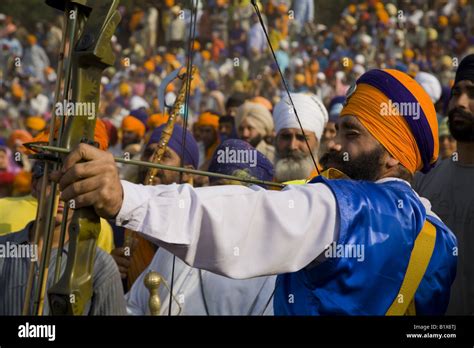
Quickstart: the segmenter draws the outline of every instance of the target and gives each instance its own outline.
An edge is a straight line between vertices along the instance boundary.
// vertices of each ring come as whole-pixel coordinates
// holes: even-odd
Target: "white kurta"
[[[120,211],[116,218],[116,223],[132,230],[142,232],[145,236],[185,261],[188,265],[230,277],[240,279],[298,271],[306,266],[321,254],[328,245],[338,238],[338,221],[335,197],[327,186],[321,183],[297,186],[289,186],[281,191],[268,191],[257,186],[247,187],[234,185],[197,188],[187,185],[170,185],[144,186],[122,181],[124,200]]]
[[[230,279],[210,272],[189,267],[181,259],[175,258],[175,269],[173,287],[174,297],[172,307],[172,315],[223,315],[273,315],[273,295],[276,276],[260,277],[242,280]],[[170,287],[171,283],[171,275],[173,264],[173,255],[161,247],[155,255],[151,263],[139,277],[126,295],[127,307],[128,312],[133,315],[149,315],[149,292],[144,283],[144,278],[149,271],[159,272]],[[159,295],[161,302],[161,315],[168,315],[169,307],[169,290],[163,283],[159,289]]]

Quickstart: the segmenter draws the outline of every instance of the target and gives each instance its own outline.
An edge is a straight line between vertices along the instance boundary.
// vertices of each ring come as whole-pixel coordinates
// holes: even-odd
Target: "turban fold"
[[[328,121],[328,113],[322,101],[315,95],[303,93],[291,93],[291,98],[293,101],[300,121],[302,126],[303,130],[314,132],[319,141],[320,140],[325,126]],[[274,107],[273,117],[275,125],[275,129],[277,134],[283,129],[288,128],[295,128],[300,129],[298,121],[288,96],[286,96]]]
[[[133,116],[128,115],[130,116],[125,117],[122,122],[122,129],[125,131],[132,132],[136,134],[141,137],[143,137],[145,133],[145,126],[140,120]]]
[[[406,74],[396,70],[388,69],[381,70],[375,69],[366,73],[359,78],[355,90],[348,97],[346,105],[341,112],[341,117],[349,115],[356,116],[364,126],[384,147],[394,158],[398,159],[403,166],[412,173],[420,170],[425,173],[432,168],[438,157],[439,147],[437,118],[433,104],[429,96],[417,82]]]
[[[261,180],[270,181],[273,179],[273,166],[269,159],[245,141],[238,139],[228,139],[219,145],[216,149],[209,166],[209,171],[216,173],[239,176],[244,172],[246,177],[250,177]],[[217,178],[209,177],[211,183],[219,179]],[[251,154],[256,157],[251,159]],[[243,156],[240,160],[237,156]],[[226,152],[228,155],[226,158]]]
[[[199,160],[199,149],[196,141],[190,132],[185,132],[186,135],[184,152],[184,156],[182,159],[184,165],[191,165],[195,168],[198,168]],[[183,139],[184,129],[179,125],[175,123],[173,130],[172,136],[170,138],[167,146],[173,150],[181,157],[183,154]],[[166,125],[161,125],[153,131],[148,142],[147,146],[152,144],[159,143],[162,133]]]
[[[149,118],[147,123],[149,127],[149,128],[153,129],[158,127],[164,124],[168,121],[168,114],[156,113],[158,114],[152,114]]]
[[[272,118],[272,114],[265,107],[260,104],[252,102],[246,102],[238,108],[236,116],[236,127],[239,128],[243,120],[246,119],[255,127],[260,134],[264,136],[269,135],[272,133],[274,127],[274,123]]]
[[[46,125],[46,121],[42,118],[38,116],[31,116],[26,119],[26,126],[31,129],[35,130],[40,131],[44,129]]]
[[[198,120],[198,125],[201,126],[211,126],[217,130],[219,126],[219,116],[216,115],[210,112],[205,112],[200,115],[200,116]]]

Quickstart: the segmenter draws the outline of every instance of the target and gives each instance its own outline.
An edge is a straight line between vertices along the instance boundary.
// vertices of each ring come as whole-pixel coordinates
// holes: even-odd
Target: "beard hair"
[[[332,151],[328,152],[321,158],[320,162],[324,169],[333,168],[340,170],[350,178],[354,180],[375,181],[379,178],[382,170],[381,165],[381,160],[386,150],[380,145],[368,153],[361,154],[357,158],[353,158],[349,160],[345,160],[344,152],[340,151]]]
[[[305,154],[299,151],[291,151],[281,156],[277,153],[275,159],[274,174],[276,182],[284,182],[288,181],[295,180],[307,179],[310,175],[314,168],[314,164],[310,155],[309,154]],[[315,159],[317,158],[315,155]]]
[[[454,139],[461,142],[474,142],[474,115],[464,109],[459,107],[456,107],[449,111],[448,115],[449,119],[449,128],[450,132]],[[461,123],[461,124],[453,122],[452,121],[455,115],[459,115],[463,119],[465,120],[465,123]]]

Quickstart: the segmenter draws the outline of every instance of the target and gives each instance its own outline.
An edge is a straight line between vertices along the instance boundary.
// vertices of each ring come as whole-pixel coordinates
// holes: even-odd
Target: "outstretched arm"
[[[88,145],[81,145],[65,159],[64,174],[53,174],[60,183],[64,200],[75,199],[77,208],[83,205],[93,205],[99,214],[106,217],[116,217],[117,223],[133,230],[139,231],[192,266],[234,278],[245,278],[296,271],[306,266],[323,252],[324,248],[337,239],[336,201],[329,188],[322,183],[288,187],[282,191],[268,191],[255,186],[250,188],[242,186],[220,186],[194,189],[189,185],[171,185],[149,186],[137,185],[124,181],[120,182],[112,156]],[[82,159],[90,162],[78,163]]]

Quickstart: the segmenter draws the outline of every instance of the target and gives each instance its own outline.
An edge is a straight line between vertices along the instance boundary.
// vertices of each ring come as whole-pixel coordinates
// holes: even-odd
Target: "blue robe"
[[[398,294],[405,274],[416,237],[421,230],[426,217],[436,228],[436,241],[434,250],[426,272],[415,295],[416,315],[440,315],[445,313],[449,301],[450,287],[456,275],[457,245],[455,235],[439,220],[426,214],[426,210],[412,189],[404,182],[392,180],[381,183],[347,180],[329,180],[320,176],[310,182],[321,182],[329,186],[336,198],[338,210],[339,229],[338,246],[363,247],[363,259],[355,257],[331,257],[316,265],[311,264],[307,267],[297,272],[280,275],[277,279],[274,301],[274,311],[276,315],[384,315]]]

